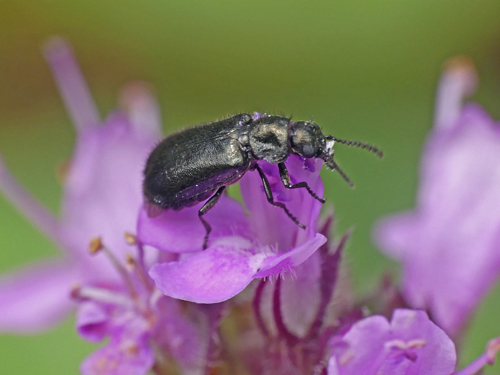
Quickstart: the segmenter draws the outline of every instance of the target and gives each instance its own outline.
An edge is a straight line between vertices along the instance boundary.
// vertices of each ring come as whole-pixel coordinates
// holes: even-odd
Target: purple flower
[[[221,310],[221,305],[203,306],[190,305],[182,307],[178,301],[165,296],[156,288],[147,274],[147,269],[158,258],[155,249],[145,249],[134,236],[126,233],[134,231],[142,201],[142,172],[145,161],[159,135],[160,125],[157,104],[143,84],[134,84],[124,91],[122,101],[128,113],[113,112],[101,126],[94,105],[69,46],[61,39],[53,39],[47,47],[47,56],[78,133],[77,144],[65,182],[61,218],[57,219],[31,198],[17,183],[4,166],[0,163],[0,187],[7,197],[50,238],[65,251],[65,258],[30,267],[17,274],[6,276],[0,285],[0,329],[12,331],[31,331],[43,329],[56,322],[72,307],[77,307],[76,329],[83,338],[92,342],[108,341],[104,346],[89,356],[81,365],[83,375],[109,374],[132,375],[144,375],[154,366],[171,365],[172,358],[183,373],[203,374],[211,353],[211,345]],[[95,254],[91,257],[88,243]]]
[[[313,370],[322,364],[325,355],[326,345],[330,337],[344,330],[352,324],[352,318],[358,319],[349,306],[342,303],[342,298],[335,298],[335,312],[328,312],[337,284],[343,249],[348,237],[344,236],[340,242],[335,245],[329,234],[333,219],[330,215],[319,231],[329,237],[329,241],[303,263],[295,268],[293,277],[278,278],[275,283],[263,278],[255,289],[255,296],[252,304],[256,321],[256,325],[265,339],[261,349],[261,362],[267,364],[261,369],[256,369],[251,373],[286,374],[294,373],[301,374],[317,373]],[[240,356],[245,359],[248,355],[243,348]],[[255,363],[250,363],[248,367],[255,367]],[[337,289],[337,297],[341,294]]]
[[[242,178],[240,183],[243,199],[250,215],[246,216],[240,204],[226,196],[222,197],[216,206],[206,214],[206,219],[213,227],[208,249],[201,251],[205,230],[198,218],[199,205],[176,212],[166,211],[156,218],[149,218],[145,208],[141,209],[137,232],[140,242],[168,252],[179,253],[178,260],[154,264],[149,272],[159,289],[168,296],[199,303],[214,303],[229,299],[244,289],[253,279],[271,276],[293,270],[311,256],[326,240],[323,235],[315,232],[316,220],[322,204],[311,197],[305,189],[288,190],[283,185],[279,177],[277,165],[260,162],[273,188],[274,199],[285,203],[290,211],[302,222],[307,224],[307,230],[300,229],[281,209],[268,204],[259,175],[250,171]],[[307,160],[291,155],[286,163],[294,182],[305,181],[320,197],[324,190],[319,174],[323,162],[316,160]]]
[[[85,359],[81,366],[82,375],[114,374],[119,375],[144,375],[155,366],[173,366],[172,358],[184,373],[203,374],[210,357],[212,340],[216,330],[222,306],[218,305],[205,306],[192,304],[182,307],[179,301],[163,295],[153,284],[141,262],[141,245],[136,243],[138,257],[128,256],[125,266],[98,240],[95,250],[104,251],[122,278],[122,283],[113,287],[98,287],[84,285],[73,290],[73,297],[78,304],[76,327],[82,337],[91,342],[98,342],[110,338],[105,345]]]
[[[45,329],[60,320],[73,305],[70,296],[71,285],[118,285],[122,283],[115,268],[101,256],[89,257],[88,245],[91,238],[99,235],[120,259],[131,249],[124,239],[124,232],[134,232],[138,212],[142,203],[141,176],[145,160],[160,132],[159,116],[156,103],[150,94],[138,85],[127,92],[124,98],[128,105],[128,115],[115,112],[101,125],[98,113],[69,46],[60,39],[55,38],[47,44],[46,55],[74,124],[77,131],[77,142],[64,185],[60,219],[56,218],[30,196],[13,178],[0,161],[0,189],[15,206],[64,252],[62,258],[31,266],[13,274],[3,276],[0,281],[0,331],[33,331]]]
[[[334,337],[330,342],[332,353],[328,363],[328,375],[362,375],[389,374],[424,375],[449,375],[455,372],[456,358],[455,345],[445,332],[433,323],[424,311],[404,309],[395,309],[390,323],[385,317],[376,315],[366,318],[355,323],[347,333],[341,337]],[[500,347],[500,339],[494,339],[488,344],[486,353],[473,363],[456,374],[471,375],[488,363],[492,363]]]
[[[462,99],[473,92],[476,82],[476,73],[470,62],[460,59],[450,61],[440,81],[438,93],[434,128],[426,144],[422,160],[420,185],[416,210],[385,219],[378,227],[376,237],[381,249],[403,263],[403,293],[411,307],[427,309],[436,323],[452,336],[457,335],[471,313],[488,290],[497,279],[500,272],[500,170],[497,163],[500,158],[500,126],[482,108],[475,104],[462,105]]]

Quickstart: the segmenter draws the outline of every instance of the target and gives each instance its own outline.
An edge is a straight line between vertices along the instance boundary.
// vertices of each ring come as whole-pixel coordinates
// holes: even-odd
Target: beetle
[[[382,157],[382,151],[371,145],[364,143],[339,139],[329,135],[324,135],[318,125],[310,121],[300,121],[294,122],[288,117],[254,113],[253,116],[247,113],[241,113],[225,119],[188,128],[169,135],[157,145],[150,155],[145,166],[143,188],[146,206],[150,217],[158,216],[163,210],[180,210],[206,200],[198,212],[198,216],[206,230],[202,249],[207,247],[211,227],[203,216],[217,203],[227,186],[236,183],[246,172],[255,170],[259,173],[268,202],[272,205],[281,208],[300,228],[305,228],[283,203],[274,201],[270,184],[266,176],[257,162],[261,159],[278,165],[280,178],[284,186],[289,189],[305,188],[313,198],[324,204],[325,200],[315,194],[305,181],[292,184],[287,168],[284,163],[291,153],[306,158],[318,158],[324,160],[327,167],[338,172],[352,188],[352,183],[335,162],[333,146],[335,142],[366,149]]]

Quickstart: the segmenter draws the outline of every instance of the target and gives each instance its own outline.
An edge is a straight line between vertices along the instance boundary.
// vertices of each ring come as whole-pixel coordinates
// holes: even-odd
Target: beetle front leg
[[[317,196],[307,184],[306,182],[302,182],[295,184],[292,185],[288,171],[284,163],[278,163],[279,171],[282,182],[285,187],[289,189],[304,188],[308,191],[311,196],[319,201],[320,202],[325,204],[326,200]]]
[[[300,227],[304,229],[306,228],[306,226],[300,223],[296,217],[292,214],[291,213],[283,203],[279,202],[274,202],[273,196],[272,194],[272,190],[268,180],[266,176],[258,164],[257,163],[255,168],[256,168],[261,178],[265,192],[268,202],[272,205],[283,209],[288,216],[289,217]]]
[[[210,225],[202,216],[208,212],[212,208],[213,208],[220,198],[227,186],[221,186],[216,192],[202,207],[199,211],[198,214],[200,220],[204,226],[206,230],[206,234],[204,239],[203,248],[204,251],[207,247],[207,244],[209,235],[212,229]]]

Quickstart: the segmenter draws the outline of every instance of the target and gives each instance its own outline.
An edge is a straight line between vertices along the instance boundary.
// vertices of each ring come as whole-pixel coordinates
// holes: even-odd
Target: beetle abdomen
[[[247,171],[250,165],[250,161],[246,151],[238,139],[239,131],[244,132],[240,118],[250,115],[239,115],[223,121],[187,129],[173,134],[162,141],[151,154],[145,167],[144,193],[147,200],[160,208],[178,210],[206,199],[220,187],[234,183]]]

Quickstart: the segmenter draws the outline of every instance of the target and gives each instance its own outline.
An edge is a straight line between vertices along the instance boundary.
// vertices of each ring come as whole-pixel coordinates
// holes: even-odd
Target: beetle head
[[[365,149],[374,153],[382,159],[383,153],[377,148],[371,145],[364,143],[355,141],[343,140],[329,135],[325,136],[318,125],[312,122],[303,121],[292,124],[291,143],[293,152],[306,158],[319,158],[323,160],[329,169],[337,171],[352,188],[354,185],[334,160],[334,147],[335,142],[347,145]]]
[[[318,125],[312,122],[304,121],[294,122],[292,126],[291,139],[291,145],[294,153],[307,158],[314,158],[321,157],[324,151],[326,143],[325,137]]]

